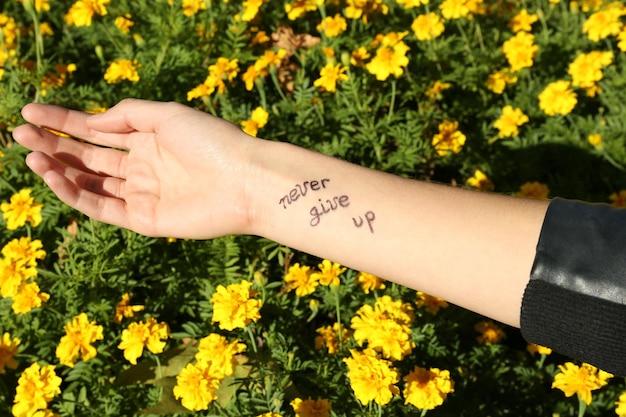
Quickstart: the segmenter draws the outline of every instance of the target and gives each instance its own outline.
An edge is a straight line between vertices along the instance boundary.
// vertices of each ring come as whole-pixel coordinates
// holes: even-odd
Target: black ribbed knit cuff
[[[555,198],[549,205],[541,232],[531,276],[523,297],[521,315],[521,331],[526,340],[552,349],[557,352],[588,363],[613,374],[626,376],[626,211],[604,204],[593,204]]]

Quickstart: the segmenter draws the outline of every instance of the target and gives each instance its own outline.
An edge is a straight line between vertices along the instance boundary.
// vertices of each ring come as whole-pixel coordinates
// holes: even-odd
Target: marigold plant
[[[625,380],[524,341],[518,330],[464,310],[435,295],[405,288],[366,271],[355,271],[330,259],[319,259],[255,236],[232,236],[206,241],[149,238],[92,220],[62,204],[26,165],[27,151],[13,141],[12,130],[23,122],[19,110],[29,102],[52,103],[91,113],[101,113],[127,97],[178,102],[229,121],[252,136],[289,143],[399,176],[523,198],[572,198],[626,207],[626,101],[626,6],[618,0],[496,0],[228,0],[6,0],[0,3],[0,330],[0,415],[34,417],[174,415],[319,416],[463,416],[626,415]],[[457,254],[451,252],[440,262],[455,262]],[[433,271],[405,271],[417,277]]]

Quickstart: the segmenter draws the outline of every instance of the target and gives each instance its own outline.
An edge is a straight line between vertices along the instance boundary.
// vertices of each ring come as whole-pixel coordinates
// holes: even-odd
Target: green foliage
[[[209,241],[177,241],[149,238],[91,220],[63,205],[25,165],[26,150],[12,142],[11,131],[22,122],[19,111],[27,102],[47,102],[92,112],[104,110],[126,97],[181,102],[240,124],[259,106],[269,113],[268,123],[257,134],[271,140],[286,141],[362,165],[407,177],[471,186],[477,169],[486,174],[497,193],[514,194],[526,183],[538,182],[548,187],[548,195],[611,202],[626,186],[626,104],[622,98],[626,80],[625,29],[594,42],[582,31],[599,2],[487,1],[469,16],[444,20],[445,32],[434,39],[421,42],[410,26],[418,15],[432,12],[441,15],[441,0],[406,9],[395,0],[371,1],[368,18],[349,18],[349,2],[325,2],[290,20],[283,1],[265,1],[252,21],[242,19],[253,1],[200,1],[206,8],[185,14],[180,0],[117,0],[105,5],[106,14],[95,13],[89,26],[70,25],[65,18],[75,1],[51,0],[49,10],[33,11],[31,1],[7,0],[0,7],[0,143],[1,147],[0,202],[26,187],[43,207],[41,225],[0,230],[2,244],[24,236],[40,240],[47,255],[38,264],[37,284],[51,299],[26,314],[14,314],[11,298],[0,298],[0,333],[21,339],[17,369],[6,368],[0,379],[0,415],[9,415],[20,375],[31,363],[53,364],[64,383],[49,407],[61,416],[133,416],[141,414],[184,414],[185,410],[171,392],[182,368],[193,361],[197,341],[210,333],[220,333],[248,344],[234,374],[222,382],[217,398],[201,416],[255,416],[271,411],[294,415],[290,402],[297,398],[329,399],[335,416],[366,415],[410,416],[421,412],[398,396],[385,406],[360,403],[354,396],[343,360],[359,345],[350,336],[343,340],[336,355],[315,347],[318,329],[340,321],[347,329],[359,309],[386,295],[414,306],[413,351],[395,365],[403,377],[416,366],[450,370],[455,392],[429,414],[442,416],[577,415],[579,402],[550,387],[564,356],[530,354],[517,329],[503,328],[507,337],[491,344],[478,343],[475,325],[484,318],[451,305],[433,314],[417,306],[414,291],[387,282],[387,287],[366,294],[356,282],[357,271],[346,271],[338,288],[319,287],[312,296],[298,297],[283,286],[283,276],[295,262],[316,268],[320,260],[254,236],[231,236]],[[614,56],[597,81],[601,91],[593,97],[576,87],[577,103],[571,112],[548,117],[537,98],[550,82],[573,79],[568,68],[580,53],[609,50]],[[227,333],[214,324],[211,298],[218,287],[247,279],[263,303],[260,321]],[[510,66],[501,46],[515,35],[508,22],[523,8],[538,18],[531,28],[537,50],[530,65],[514,73],[516,79],[498,93],[487,87],[489,76]],[[82,312],[103,327],[103,339],[94,343],[97,356],[69,367],[60,365],[55,353],[67,322]],[[145,352],[137,365],[131,365],[118,347],[124,328],[152,316],[168,324],[172,333],[163,354]],[[374,57],[383,35],[398,34],[410,49],[399,75],[380,80],[363,65],[351,61],[352,53],[362,46]],[[219,58],[238,61],[234,78],[223,76],[224,88],[189,99],[188,93],[204,82]],[[594,394],[586,415],[611,415],[625,382],[616,378]],[[443,121],[455,121],[466,139],[459,152],[438,152],[432,141]],[[242,76],[268,50],[286,49],[288,55],[247,88]],[[495,124],[508,104],[521,110],[529,118],[516,135],[501,137]],[[345,66],[347,79],[338,81],[335,93],[319,87],[320,71],[329,62]],[[138,79],[105,80],[110,64],[119,58],[135,62]],[[118,302],[126,292],[145,309],[118,324],[113,320]],[[325,16],[347,16],[347,29],[336,38],[316,28]],[[116,25],[115,19],[126,16],[134,22],[127,34]],[[252,39],[263,32],[269,39],[253,45]],[[592,144],[588,137],[601,134],[601,143]],[[437,81],[448,86],[433,93]],[[50,28],[42,36],[37,28]]]

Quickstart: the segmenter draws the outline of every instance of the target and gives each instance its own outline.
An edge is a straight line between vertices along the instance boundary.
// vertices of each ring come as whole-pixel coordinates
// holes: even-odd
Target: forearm
[[[442,297],[451,302],[508,324],[519,326],[520,306],[524,289],[528,282],[547,202],[518,199],[406,179],[354,165],[284,143],[259,141],[252,151],[253,179],[248,188],[249,198],[252,203],[251,232],[314,255],[330,259],[355,269],[371,273],[408,287]]]

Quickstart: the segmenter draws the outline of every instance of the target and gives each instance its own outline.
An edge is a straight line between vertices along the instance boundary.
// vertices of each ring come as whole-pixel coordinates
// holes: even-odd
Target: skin
[[[29,104],[21,112],[29,124],[14,129],[15,140],[32,151],[26,161],[29,167],[43,179],[62,201],[97,220],[123,227],[148,236],[208,239],[231,234],[259,235],[296,249],[444,298],[448,301],[510,325],[518,326],[523,291],[528,281],[543,220],[548,202],[515,198],[406,179],[355,165],[285,143],[253,138],[226,121],[176,103],[163,103],[127,99],[101,115],[92,115],[49,105]],[[278,201],[298,183],[329,178],[325,188],[310,192],[285,207]],[[344,194],[350,203],[323,214],[315,227],[310,224],[312,207]],[[367,212],[376,214],[370,226],[356,227],[356,219],[363,218]],[[82,141],[58,136],[41,126],[65,133]]]

